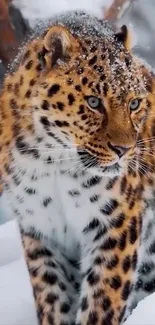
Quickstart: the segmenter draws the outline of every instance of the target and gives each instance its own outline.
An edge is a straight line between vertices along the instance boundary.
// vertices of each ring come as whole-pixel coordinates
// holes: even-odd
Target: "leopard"
[[[5,194],[13,216],[18,222],[25,257],[33,290],[39,325],[122,325],[139,300],[155,290],[155,243],[154,234],[155,218],[154,214],[155,198],[154,148],[155,144],[155,88],[154,75],[150,68],[132,52],[131,37],[129,29],[124,25],[118,30],[92,14],[81,11],[72,11],[55,16],[49,21],[39,25],[35,32],[23,45],[18,56],[11,65],[5,78],[0,95],[0,162],[1,192]]]

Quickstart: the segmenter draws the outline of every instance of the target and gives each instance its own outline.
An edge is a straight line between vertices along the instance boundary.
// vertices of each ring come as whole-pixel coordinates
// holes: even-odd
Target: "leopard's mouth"
[[[78,150],[78,154],[83,165],[86,169],[94,169],[101,174],[112,175],[120,174],[121,167],[118,162],[115,162],[111,165],[103,166],[99,161],[98,157],[97,157],[94,155],[89,153],[87,150],[84,149],[80,150],[82,149]]]

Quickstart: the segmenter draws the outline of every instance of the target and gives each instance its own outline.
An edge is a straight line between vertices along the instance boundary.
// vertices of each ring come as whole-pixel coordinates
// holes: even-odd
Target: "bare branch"
[[[133,3],[136,0],[113,0],[113,2],[111,6],[106,10],[105,11],[104,19],[108,20],[110,23],[115,24],[120,20],[125,13]]]

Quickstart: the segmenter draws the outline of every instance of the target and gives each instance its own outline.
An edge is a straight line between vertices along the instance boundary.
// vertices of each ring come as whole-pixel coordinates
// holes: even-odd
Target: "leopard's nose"
[[[124,154],[125,156],[126,152],[130,150],[132,148],[130,147],[126,147],[122,146],[114,145],[109,142],[108,143],[108,147],[115,152],[118,156],[120,159]]]

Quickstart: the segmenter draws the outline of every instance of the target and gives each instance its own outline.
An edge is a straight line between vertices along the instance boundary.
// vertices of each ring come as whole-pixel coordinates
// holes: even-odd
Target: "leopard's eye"
[[[90,108],[95,109],[96,109],[100,108],[101,104],[101,102],[99,98],[94,96],[91,96],[87,97],[87,102],[90,107]]]
[[[137,98],[132,100],[131,100],[129,104],[129,107],[131,111],[135,111],[139,108],[141,101],[142,100]]]

